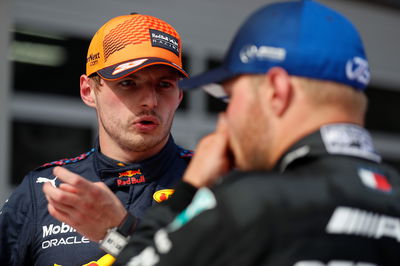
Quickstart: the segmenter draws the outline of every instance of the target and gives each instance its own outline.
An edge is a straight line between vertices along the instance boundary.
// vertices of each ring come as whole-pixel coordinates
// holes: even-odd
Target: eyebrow
[[[170,74],[166,74],[158,78],[159,80],[166,79],[178,79],[181,77],[178,74],[174,73],[168,73]],[[134,73],[125,77],[123,78],[139,79],[139,77]]]

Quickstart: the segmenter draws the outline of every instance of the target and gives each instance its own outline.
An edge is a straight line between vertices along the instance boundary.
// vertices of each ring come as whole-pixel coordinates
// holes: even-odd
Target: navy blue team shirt
[[[46,182],[50,182],[54,185],[58,186],[60,182],[52,173],[54,167],[60,165],[80,175],[93,182],[102,181],[115,193],[128,211],[140,220],[145,210],[154,205],[167,199],[173,192],[173,187],[181,178],[192,155],[191,151],[184,149],[175,144],[172,135],[163,149],[157,154],[152,157],[140,162],[127,165],[104,156],[99,150],[98,143],[92,150],[77,157],[48,163],[27,174],[24,179],[4,205],[0,213],[0,265],[83,265],[101,259],[106,253],[99,249],[98,244],[77,233],[75,229],[55,219],[48,213],[46,199],[41,187]]]

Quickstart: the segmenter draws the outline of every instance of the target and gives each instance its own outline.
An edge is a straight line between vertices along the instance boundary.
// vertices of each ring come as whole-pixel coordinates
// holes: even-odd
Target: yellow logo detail
[[[120,173],[119,172],[119,177],[131,177],[135,175],[141,175],[141,173],[140,169],[136,170],[130,170]]]
[[[153,194],[153,198],[156,202],[160,203],[166,200],[173,194],[175,190],[173,189],[165,189],[157,191]]]
[[[84,266],[110,266],[114,263],[116,259],[111,255],[109,254],[107,254],[105,255],[97,261],[93,261],[83,265]]]

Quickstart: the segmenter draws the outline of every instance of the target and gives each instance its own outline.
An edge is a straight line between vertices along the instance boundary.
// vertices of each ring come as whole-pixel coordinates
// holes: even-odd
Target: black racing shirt
[[[290,148],[282,157],[272,172],[234,172],[223,178],[222,182],[211,189],[203,188],[197,190],[188,184],[182,183],[176,188],[176,192],[170,200],[148,212],[141,225],[128,245],[118,258],[116,265],[124,265],[129,262],[130,266],[147,265],[220,265],[241,266],[245,265],[296,266],[357,266],[373,266],[377,265],[400,266],[400,178],[398,173],[391,167],[381,163],[380,157],[374,150],[371,139],[367,131],[355,125],[347,124],[333,124],[326,126],[304,138]]]

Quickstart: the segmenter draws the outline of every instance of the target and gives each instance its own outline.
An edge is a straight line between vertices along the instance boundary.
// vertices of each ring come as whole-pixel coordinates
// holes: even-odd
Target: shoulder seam
[[[76,157],[63,159],[54,161],[52,162],[46,163],[38,167],[36,170],[45,168],[53,166],[60,166],[69,164],[77,162],[85,159],[95,151],[95,148],[92,148],[91,150]]]
[[[193,150],[189,150],[185,149],[182,147],[178,145],[177,144],[179,152],[181,158],[189,158],[189,159],[193,156],[194,152]]]

